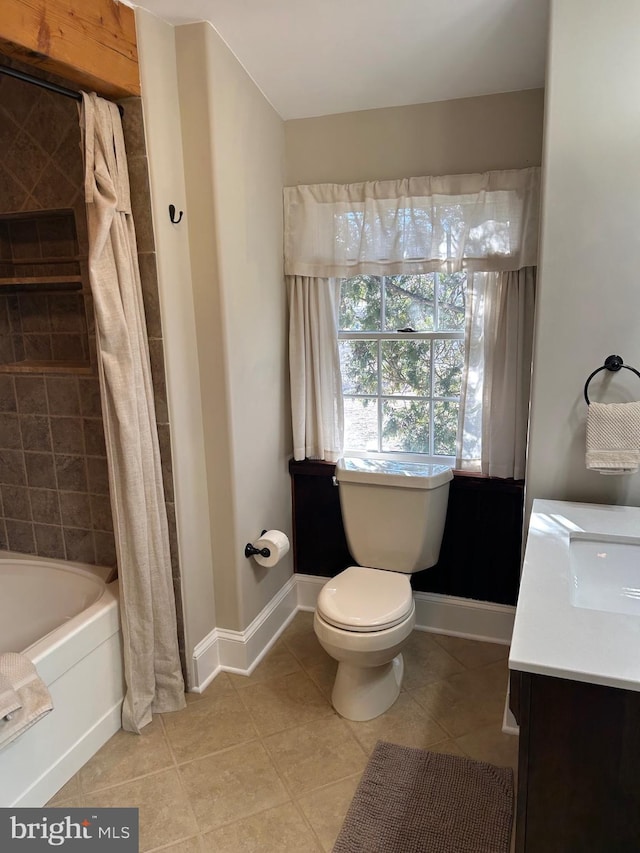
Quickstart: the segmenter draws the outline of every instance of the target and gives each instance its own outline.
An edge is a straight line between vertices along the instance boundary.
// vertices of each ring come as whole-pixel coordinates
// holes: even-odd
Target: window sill
[[[308,476],[331,477],[335,474],[335,463],[321,460],[294,460],[293,458],[289,460],[289,473]],[[506,487],[512,486],[519,490],[524,487],[524,480],[491,477],[480,473],[454,469],[453,474],[456,481],[468,481],[470,485],[475,482],[480,488],[480,484],[493,484],[497,486],[501,484]]]

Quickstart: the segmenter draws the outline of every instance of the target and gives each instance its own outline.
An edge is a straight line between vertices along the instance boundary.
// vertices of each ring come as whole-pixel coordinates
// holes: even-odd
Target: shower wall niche
[[[88,326],[82,282],[88,278],[82,275],[73,210],[29,212],[0,216],[0,371],[32,373],[37,372],[91,372]]]

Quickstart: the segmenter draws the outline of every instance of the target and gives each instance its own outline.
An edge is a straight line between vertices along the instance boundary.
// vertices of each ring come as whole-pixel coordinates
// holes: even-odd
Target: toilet
[[[443,533],[452,471],[446,465],[406,463],[369,459],[343,458],[337,462],[335,476],[338,485],[343,522],[350,551],[359,564],[346,569],[325,584],[319,594],[314,617],[314,629],[321,646],[339,663],[332,694],[332,704],[339,714],[349,720],[362,721],[373,719],[388,710],[399,695],[404,666],[401,651],[415,626],[415,610],[409,576],[413,573],[433,566],[438,560]]]

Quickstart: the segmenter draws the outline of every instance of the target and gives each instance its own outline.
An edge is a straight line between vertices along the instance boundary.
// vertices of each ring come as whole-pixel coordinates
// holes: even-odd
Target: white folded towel
[[[34,665],[25,655],[9,652],[0,655],[0,677],[2,685],[8,685],[17,697],[18,705],[2,717],[3,706],[0,706],[0,749],[8,745],[26,730],[53,709],[51,697],[46,685],[39,676]],[[7,695],[11,698],[7,690]]]
[[[586,443],[586,468],[605,474],[624,474],[637,472],[640,463],[640,402],[635,402],[616,404],[607,404],[592,402],[588,408]]]
[[[0,720],[11,719],[11,715],[22,707],[20,700],[12,684],[6,676],[0,674]]]

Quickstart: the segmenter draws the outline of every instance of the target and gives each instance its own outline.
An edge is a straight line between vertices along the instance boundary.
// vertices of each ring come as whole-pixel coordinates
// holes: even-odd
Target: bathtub
[[[119,622],[117,581],[107,585],[104,580],[107,570],[94,567],[9,552],[0,552],[0,651],[22,651],[31,659],[51,693],[54,709],[10,744],[0,750],[0,807],[39,807],[45,804],[120,727],[121,706],[124,693],[121,632]]]

